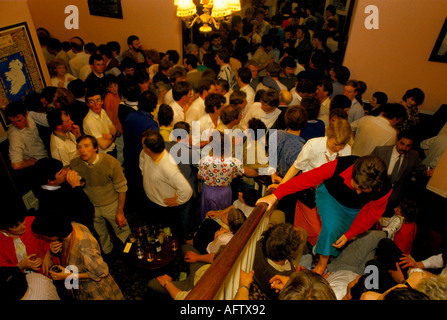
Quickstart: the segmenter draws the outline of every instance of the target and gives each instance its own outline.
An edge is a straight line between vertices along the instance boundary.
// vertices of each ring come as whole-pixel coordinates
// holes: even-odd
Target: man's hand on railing
[[[253,270],[248,273],[241,269],[240,268],[239,286],[238,290],[234,298],[234,300],[249,300],[250,285],[253,282],[254,270]]]
[[[254,270],[253,270],[248,273],[241,269],[240,272],[239,286],[245,286],[249,288],[251,284],[253,281],[254,274]]]
[[[265,196],[257,200],[256,205],[263,203],[266,203],[268,206],[266,210],[266,211],[270,210],[272,206],[276,203],[277,199],[275,195],[274,194],[270,194],[270,195]]]

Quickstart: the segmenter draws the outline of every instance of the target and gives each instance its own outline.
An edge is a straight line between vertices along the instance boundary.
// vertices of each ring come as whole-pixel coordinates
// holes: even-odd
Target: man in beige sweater
[[[98,144],[95,138],[91,136],[85,135],[77,138],[77,144],[79,156],[70,162],[71,169],[77,171],[81,177],[85,179],[85,185],[84,190],[95,208],[94,227],[99,237],[99,242],[104,253],[107,254],[111,253],[113,246],[107,227],[106,219],[110,223],[117,237],[124,243],[131,232],[124,215],[124,207],[126,199],[127,185],[127,181],[118,160],[111,156],[104,153],[98,154]]]

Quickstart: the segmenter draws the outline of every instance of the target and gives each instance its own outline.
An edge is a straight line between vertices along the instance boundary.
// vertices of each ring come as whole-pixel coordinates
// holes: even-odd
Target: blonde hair
[[[188,43],[185,50],[186,54],[193,54],[191,53],[195,50],[198,50],[199,48],[197,44],[193,43],[189,43],[189,45]]]
[[[326,135],[328,139],[330,138],[335,139],[338,145],[339,144],[348,144],[352,137],[352,129],[349,123],[346,119],[338,118],[332,121],[326,128]]]
[[[57,76],[56,68],[61,65],[65,66],[66,68],[66,73],[67,71],[67,66],[64,60],[60,58],[55,58],[51,60],[48,65],[49,72],[51,77],[53,78]]]
[[[418,284],[416,289],[421,292],[426,294],[431,300],[447,300],[447,277],[444,273],[439,275],[422,279],[420,283]]]

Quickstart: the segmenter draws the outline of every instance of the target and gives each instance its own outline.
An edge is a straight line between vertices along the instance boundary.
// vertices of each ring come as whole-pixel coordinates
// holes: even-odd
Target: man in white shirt
[[[186,81],[191,84],[191,88],[193,91],[193,86],[189,80],[187,80],[187,73],[185,69],[181,66],[174,66],[171,73],[170,74],[169,78],[170,82],[170,88],[166,93],[164,97],[164,103],[170,105],[174,102],[172,88],[173,87],[175,83],[182,81]],[[193,92],[191,92],[191,97],[193,96]]]
[[[199,120],[200,136],[197,135],[195,130],[196,124],[193,124],[193,128],[192,145],[198,147],[198,146],[202,147],[210,142],[209,140],[214,130],[217,130],[217,127],[221,124],[220,115],[222,108],[225,103],[225,97],[218,93],[210,93],[205,99],[205,114]]]
[[[85,134],[90,135],[96,138],[98,143],[98,153],[107,153],[115,157],[116,157],[115,139],[117,132],[116,128],[103,108],[103,101],[101,93],[97,88],[87,89],[87,92],[85,98],[90,109],[83,121],[83,129]]]
[[[182,231],[180,220],[180,213],[182,206],[188,202],[192,196],[193,192],[191,186],[179,169],[175,160],[170,153],[166,151],[163,137],[156,130],[148,129],[144,134],[142,141],[143,149],[140,155],[140,168],[143,178],[143,186],[150,203],[154,210],[149,211],[155,214],[149,218],[170,227],[174,234],[179,235]]]
[[[320,112],[317,118],[321,120],[325,123],[326,127],[329,123],[329,109],[331,101],[332,100],[328,97],[333,93],[333,88],[332,84],[329,80],[323,79],[325,80],[320,80],[317,85],[316,94],[316,96],[320,103]]]
[[[228,81],[228,82],[230,89],[234,90],[237,86],[237,82],[236,75],[233,69],[229,64],[231,55],[227,48],[223,48],[219,49],[215,57],[216,63],[220,66],[220,70],[217,76],[217,79],[222,79]]]
[[[186,54],[184,60],[184,66],[187,72],[186,79],[187,81],[191,83],[194,92],[198,92],[198,87],[199,87],[203,72],[197,69],[198,61],[196,56],[192,54]]]
[[[69,66],[71,70],[73,75],[77,78],[79,78],[81,74],[81,70],[83,66],[88,65],[89,65],[89,59],[90,55],[84,51],[84,41],[79,37],[73,37],[70,41],[70,45],[75,55],[72,59],[69,60]]]
[[[273,89],[279,92],[283,90],[288,90],[288,88],[282,83],[279,80],[280,75],[282,70],[280,64],[275,62],[273,62],[268,65],[267,70],[267,76],[264,77],[261,83],[260,82],[256,88],[256,92],[263,89],[264,90]]]
[[[355,80],[348,80],[344,86],[344,89],[343,94],[348,97],[351,101],[351,107],[348,114],[348,120],[351,124],[354,121],[359,119],[364,116],[364,111],[363,107],[360,103],[356,98],[359,86],[358,82]]]
[[[174,113],[173,120],[172,125],[180,121],[185,121],[185,114],[189,107],[189,102],[191,94],[191,85],[186,81],[180,81],[175,83],[172,89],[172,93],[174,101],[170,105],[172,108]]]
[[[81,136],[81,132],[79,126],[75,125],[67,111],[56,109],[50,111],[47,116],[50,128],[52,132],[50,139],[51,157],[61,161],[64,167],[69,166],[71,160],[78,156],[76,139]]]
[[[48,153],[42,140],[39,136],[39,133],[36,124],[37,123],[41,125],[48,126],[47,118],[46,114],[27,111],[25,105],[20,102],[12,102],[5,107],[5,115],[11,123],[7,132],[9,143],[9,156],[11,163],[11,167],[15,170],[24,169],[33,166],[37,160],[48,157]]]
[[[310,95],[314,95],[316,91],[316,88],[312,81],[308,79],[299,79],[297,82],[296,86],[290,90],[290,91],[292,95],[292,101],[290,102],[290,106],[299,105],[301,104],[301,101],[304,96]]]
[[[191,104],[186,113],[186,122],[191,125],[193,121],[197,121],[206,114],[205,109],[205,99],[208,94],[217,92],[216,83],[214,79],[205,78],[200,81],[198,88],[199,97],[195,100]]]
[[[240,124],[240,128],[244,131],[244,130],[248,129],[248,123],[251,118],[256,118],[262,120],[266,126],[268,130],[273,126],[281,112],[282,111],[278,108],[279,104],[279,93],[275,90],[271,89],[264,92],[261,97],[261,101],[259,107],[257,103],[254,103],[248,111],[246,115],[242,120]]]
[[[247,67],[243,67],[238,70],[238,72],[237,81],[241,92],[242,91],[246,93],[246,95],[247,107],[251,106],[254,102],[255,96],[255,90],[250,86],[251,76],[252,75],[250,69]],[[248,108],[244,108],[245,111]]]
[[[352,154],[358,156],[364,156],[368,155],[378,146],[384,146],[395,145],[397,133],[395,126],[405,117],[406,113],[405,107],[399,104],[395,103],[393,104],[386,104],[379,116],[365,116],[351,123],[352,130],[355,132],[354,141],[352,148]]]

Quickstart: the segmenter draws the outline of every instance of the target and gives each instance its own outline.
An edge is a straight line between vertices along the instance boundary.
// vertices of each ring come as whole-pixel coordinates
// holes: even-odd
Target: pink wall
[[[87,0],[27,0],[36,28],[43,27],[50,31],[51,35],[63,41],[75,36],[80,36],[86,42],[93,42],[98,45],[114,40],[119,42],[123,51],[128,48],[126,40],[128,36],[133,34],[138,35],[143,45],[148,49],[156,49],[163,52],[169,49],[175,49],[182,53],[181,21],[175,16],[176,8],[171,0],[127,0],[121,1],[123,15],[123,19],[110,18],[90,15]],[[79,10],[79,29],[67,30],[64,25],[65,19],[70,15],[65,13],[65,8],[70,5],[75,5]]]
[[[418,87],[425,91],[426,99],[419,109],[428,113],[435,112],[443,104],[447,104],[447,64],[428,60],[447,15],[447,0],[416,1],[396,0],[389,1],[383,0],[356,0],[350,35],[346,52],[344,63],[351,71],[351,78],[365,81],[368,87],[363,99],[369,99],[376,90],[386,92],[392,102],[400,102],[401,98],[407,89]],[[379,29],[366,30],[364,23],[369,14],[365,14],[365,8],[369,5],[375,5],[379,10]]]

